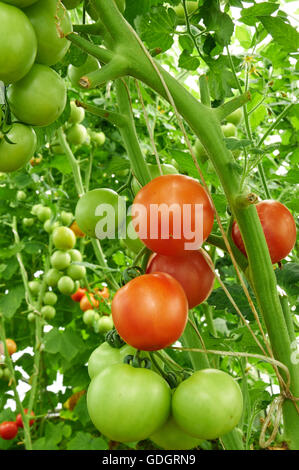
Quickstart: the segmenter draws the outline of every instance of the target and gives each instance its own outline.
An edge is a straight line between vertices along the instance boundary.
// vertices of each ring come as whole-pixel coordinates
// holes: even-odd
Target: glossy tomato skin
[[[87,295],[85,295],[81,298],[80,303],[80,309],[83,311],[89,310],[94,308],[98,308],[99,306],[99,301],[95,298],[93,294],[89,293],[88,298]]]
[[[178,172],[177,168],[170,164],[163,164],[161,165],[162,173],[163,175],[172,174],[178,174]],[[160,171],[158,165],[154,164],[147,164],[152,180],[153,179],[159,176],[160,176]],[[131,186],[134,196],[137,194],[142,187],[139,183],[135,176],[132,180]]]
[[[166,381],[159,375],[151,370],[140,368],[135,368],[125,364],[115,364],[106,368],[92,380],[87,393],[87,407],[92,422],[99,431],[110,439],[119,442],[131,442],[146,439],[165,423],[170,413],[171,399],[171,391]]]
[[[201,443],[201,439],[196,438],[185,433],[177,424],[172,416],[170,416],[166,423],[153,434],[150,438],[154,443],[163,449],[168,450],[184,450],[193,449]]]
[[[22,418],[21,413],[19,413],[16,418],[16,425],[19,427],[17,428],[22,428],[24,427]],[[34,419],[33,419],[29,421],[29,426],[32,426],[34,422]],[[28,414],[28,409],[24,409],[25,414]],[[35,416],[35,415],[33,411],[31,411],[31,416]]]
[[[66,93],[66,86],[64,80],[54,70],[47,66],[39,64],[34,64],[29,73],[22,79],[8,88],[8,100],[11,107],[12,111],[17,118],[24,123],[36,126],[46,126],[52,124],[62,113],[65,107],[67,98]]]
[[[243,399],[241,390],[237,382],[228,374],[222,371],[215,369],[204,369],[195,372],[192,376],[180,383],[173,395],[172,404],[172,410],[173,416],[176,422],[182,430],[191,435],[200,439],[214,439],[226,434],[233,430],[238,423],[242,415],[243,409]]]
[[[0,22],[1,26],[0,35],[1,48],[0,63],[0,79],[5,85],[16,82],[24,77],[30,70],[35,60],[37,51],[37,39],[33,28],[30,22],[24,13],[14,6],[0,2]]]
[[[36,61],[37,63],[51,66],[62,60],[70,46],[70,42],[66,38],[61,36],[72,32],[72,24],[68,13],[60,1],[56,0],[48,0],[46,1],[40,1],[27,8],[24,10],[34,28],[37,38],[37,44],[38,42]]]
[[[118,290],[112,301],[112,316],[115,327],[124,341],[137,349],[148,351],[162,349],[174,343],[180,337],[184,330],[188,317],[188,302],[184,290],[177,280],[165,273],[156,273],[154,274],[148,274],[137,277]]]
[[[157,253],[168,255],[179,255],[190,249],[194,250],[200,248],[202,244],[208,237],[212,229],[214,221],[214,211],[211,200],[205,190],[195,179],[182,175],[163,175],[152,180],[139,191],[134,200],[132,212],[133,225],[139,237],[150,250]],[[152,225],[151,223],[151,210],[155,207],[163,208],[162,204],[167,208],[176,207],[178,215],[174,217],[172,211],[169,211],[169,230],[167,227],[163,228],[161,213],[158,214],[157,221],[157,225],[152,217]],[[139,212],[138,205],[146,209]],[[201,213],[201,206],[203,210],[202,222],[200,217]],[[158,232],[153,235],[151,227]],[[187,208],[191,209],[189,218]],[[183,215],[185,212],[187,223]],[[141,232],[145,227],[145,233]],[[178,227],[176,225],[176,219]]]
[[[91,380],[100,373],[107,367],[111,365],[116,364],[122,363],[124,359],[127,355],[132,355],[136,353],[136,349],[128,345],[125,345],[118,349],[111,347],[106,341],[93,351],[89,359],[88,364],[88,372]]]
[[[16,423],[12,421],[5,421],[0,424],[0,437],[5,440],[11,440],[15,438],[18,432],[18,427]]]
[[[296,225],[293,217],[288,208],[278,201],[270,200],[265,200],[257,204],[256,207],[262,226],[272,262],[274,264],[285,258],[292,250],[296,241]],[[232,238],[235,244],[246,257],[246,251],[239,228],[235,221],[232,228]]]
[[[180,256],[168,256],[157,254],[150,258],[146,271],[148,274],[156,272],[164,272],[174,277],[182,286],[186,294],[188,301],[189,309],[193,308],[206,300],[210,294],[213,288],[215,277],[215,275],[202,253],[198,251],[187,252],[186,252]]]
[[[18,123],[14,123],[7,134],[8,139],[14,144],[8,142],[3,139],[0,140],[0,172],[13,172],[23,167],[32,157],[36,149],[37,140],[35,132],[31,127]]]

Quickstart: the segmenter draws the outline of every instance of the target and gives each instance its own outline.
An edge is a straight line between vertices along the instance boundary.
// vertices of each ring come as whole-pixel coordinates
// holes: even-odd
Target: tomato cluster
[[[21,414],[20,412],[16,417],[16,421],[5,421],[0,424],[0,437],[5,440],[11,440],[15,438],[17,436],[19,428],[23,428],[24,426]],[[34,422],[34,419],[33,419],[29,421],[29,425],[32,426]],[[24,413],[28,415],[28,409],[24,409]],[[30,415],[35,416],[34,412],[32,410]]]

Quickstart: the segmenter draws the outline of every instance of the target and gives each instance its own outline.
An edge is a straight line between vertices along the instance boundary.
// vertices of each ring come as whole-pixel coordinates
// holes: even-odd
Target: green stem
[[[108,266],[101,247],[99,240],[93,239],[92,238],[92,243],[94,250],[95,255],[98,261],[100,266],[107,268],[108,268]],[[111,273],[112,272],[107,271],[107,277],[112,286],[113,286],[117,291],[120,287],[116,281]]]
[[[208,82],[208,78],[206,75],[202,75],[199,80],[200,90],[200,95],[202,104],[207,105],[205,106],[211,107],[210,93],[209,90]]]
[[[106,120],[112,124],[120,128],[125,126],[127,122],[125,117],[118,113],[103,109],[102,109],[97,106],[87,104],[77,100],[76,105],[83,108],[88,112],[89,112],[94,115],[98,116]]]
[[[75,182],[75,184],[79,197],[83,195],[85,191],[83,185],[80,171],[78,163],[74,156],[74,155],[68,143],[65,135],[62,129],[63,128],[59,128],[57,132],[59,141],[60,144],[65,153],[70,164],[72,169]]]
[[[86,39],[82,37],[75,33],[71,33],[66,36],[68,40],[69,40],[74,44],[79,47],[92,56],[96,58],[102,62],[106,63],[113,59],[114,55],[112,51],[107,50],[107,49],[91,43]]]
[[[267,199],[271,199],[271,195],[269,191],[266,179],[264,170],[262,162],[258,164],[258,169],[259,173],[263,186],[265,194]]]
[[[286,295],[280,295],[279,297],[283,312],[288,331],[291,343],[296,343],[297,338],[295,333],[294,324],[291,311],[290,310],[288,300],[288,296]]]
[[[198,344],[199,340],[198,336],[191,323],[188,321],[183,334],[181,338],[181,341],[184,347],[188,348],[192,348],[193,346]],[[190,351],[188,353],[194,370],[199,370],[211,367],[210,366],[207,354],[205,353],[201,353]],[[192,311],[189,311],[189,317],[192,322],[194,322],[194,316]]]

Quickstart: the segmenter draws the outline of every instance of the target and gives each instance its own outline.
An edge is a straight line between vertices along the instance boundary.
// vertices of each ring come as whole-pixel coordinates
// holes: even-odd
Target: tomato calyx
[[[144,273],[143,269],[139,266],[130,266],[123,271],[122,275],[123,279],[122,284],[123,285],[127,284],[128,282],[137,277],[144,274]]]
[[[115,328],[111,330],[105,335],[105,340],[112,348],[119,349],[123,346],[125,345],[125,341],[121,338],[116,329]]]
[[[152,363],[150,359],[146,357],[141,357],[140,355],[141,351],[139,350],[138,349],[134,355],[129,355],[125,357],[123,362],[126,364],[133,366],[131,367],[140,368],[151,369]]]

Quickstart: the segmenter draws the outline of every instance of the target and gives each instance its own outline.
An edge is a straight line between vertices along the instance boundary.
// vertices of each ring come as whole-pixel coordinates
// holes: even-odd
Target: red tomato
[[[202,253],[198,251],[191,251],[179,256],[167,256],[159,254],[155,254],[150,260],[147,267],[147,273],[162,272],[167,273],[175,278],[182,286],[186,294],[188,300],[189,308],[193,308],[206,300],[212,291],[215,277],[215,275]]]
[[[80,301],[80,308],[83,312],[84,311],[92,309],[100,307],[99,306],[99,301],[96,299],[95,298],[93,294],[89,293],[88,295],[90,299],[90,302],[86,295],[83,296]]]
[[[184,291],[178,281],[171,276],[165,273],[155,273],[142,275],[132,280],[118,290],[112,301],[112,317],[116,329],[125,342],[137,349],[149,351],[161,349],[166,347],[178,340],[184,330],[188,316],[188,302]]]
[[[88,289],[82,288],[78,288],[78,290],[72,295],[71,296],[72,300],[74,300],[76,302],[80,302],[80,301],[85,294],[87,290]]]
[[[22,417],[20,413],[19,413],[16,418],[16,423],[19,428],[23,428],[24,427],[23,424]],[[29,421],[29,425],[32,426],[34,422],[34,419],[33,419]],[[28,412],[28,409],[24,409],[25,414],[29,413]],[[31,416],[35,416],[34,412],[32,410],[31,412]]]
[[[18,427],[16,423],[12,421],[5,421],[0,424],[0,437],[5,440],[11,440],[15,438],[18,432]]]
[[[105,286],[102,290],[101,290],[97,288],[95,290],[96,295],[102,298],[103,299],[108,299],[110,295],[108,288],[108,287]]]
[[[278,201],[268,200],[257,203],[256,207],[261,223],[270,254],[271,259],[273,264],[277,263],[288,255],[294,247],[296,240],[296,227],[294,219],[288,208]],[[246,257],[246,252],[243,240],[238,225],[234,221],[232,229],[232,238],[235,244]]]
[[[171,174],[157,177],[151,181],[139,191],[134,200],[132,211],[133,226],[139,237],[150,250],[157,253],[168,255],[181,255],[186,250],[194,250],[200,248],[203,242],[209,235],[212,229],[214,220],[214,209],[210,199],[204,188],[195,179],[182,175]],[[157,208],[161,209],[165,215],[161,216],[161,211],[157,212]]]

